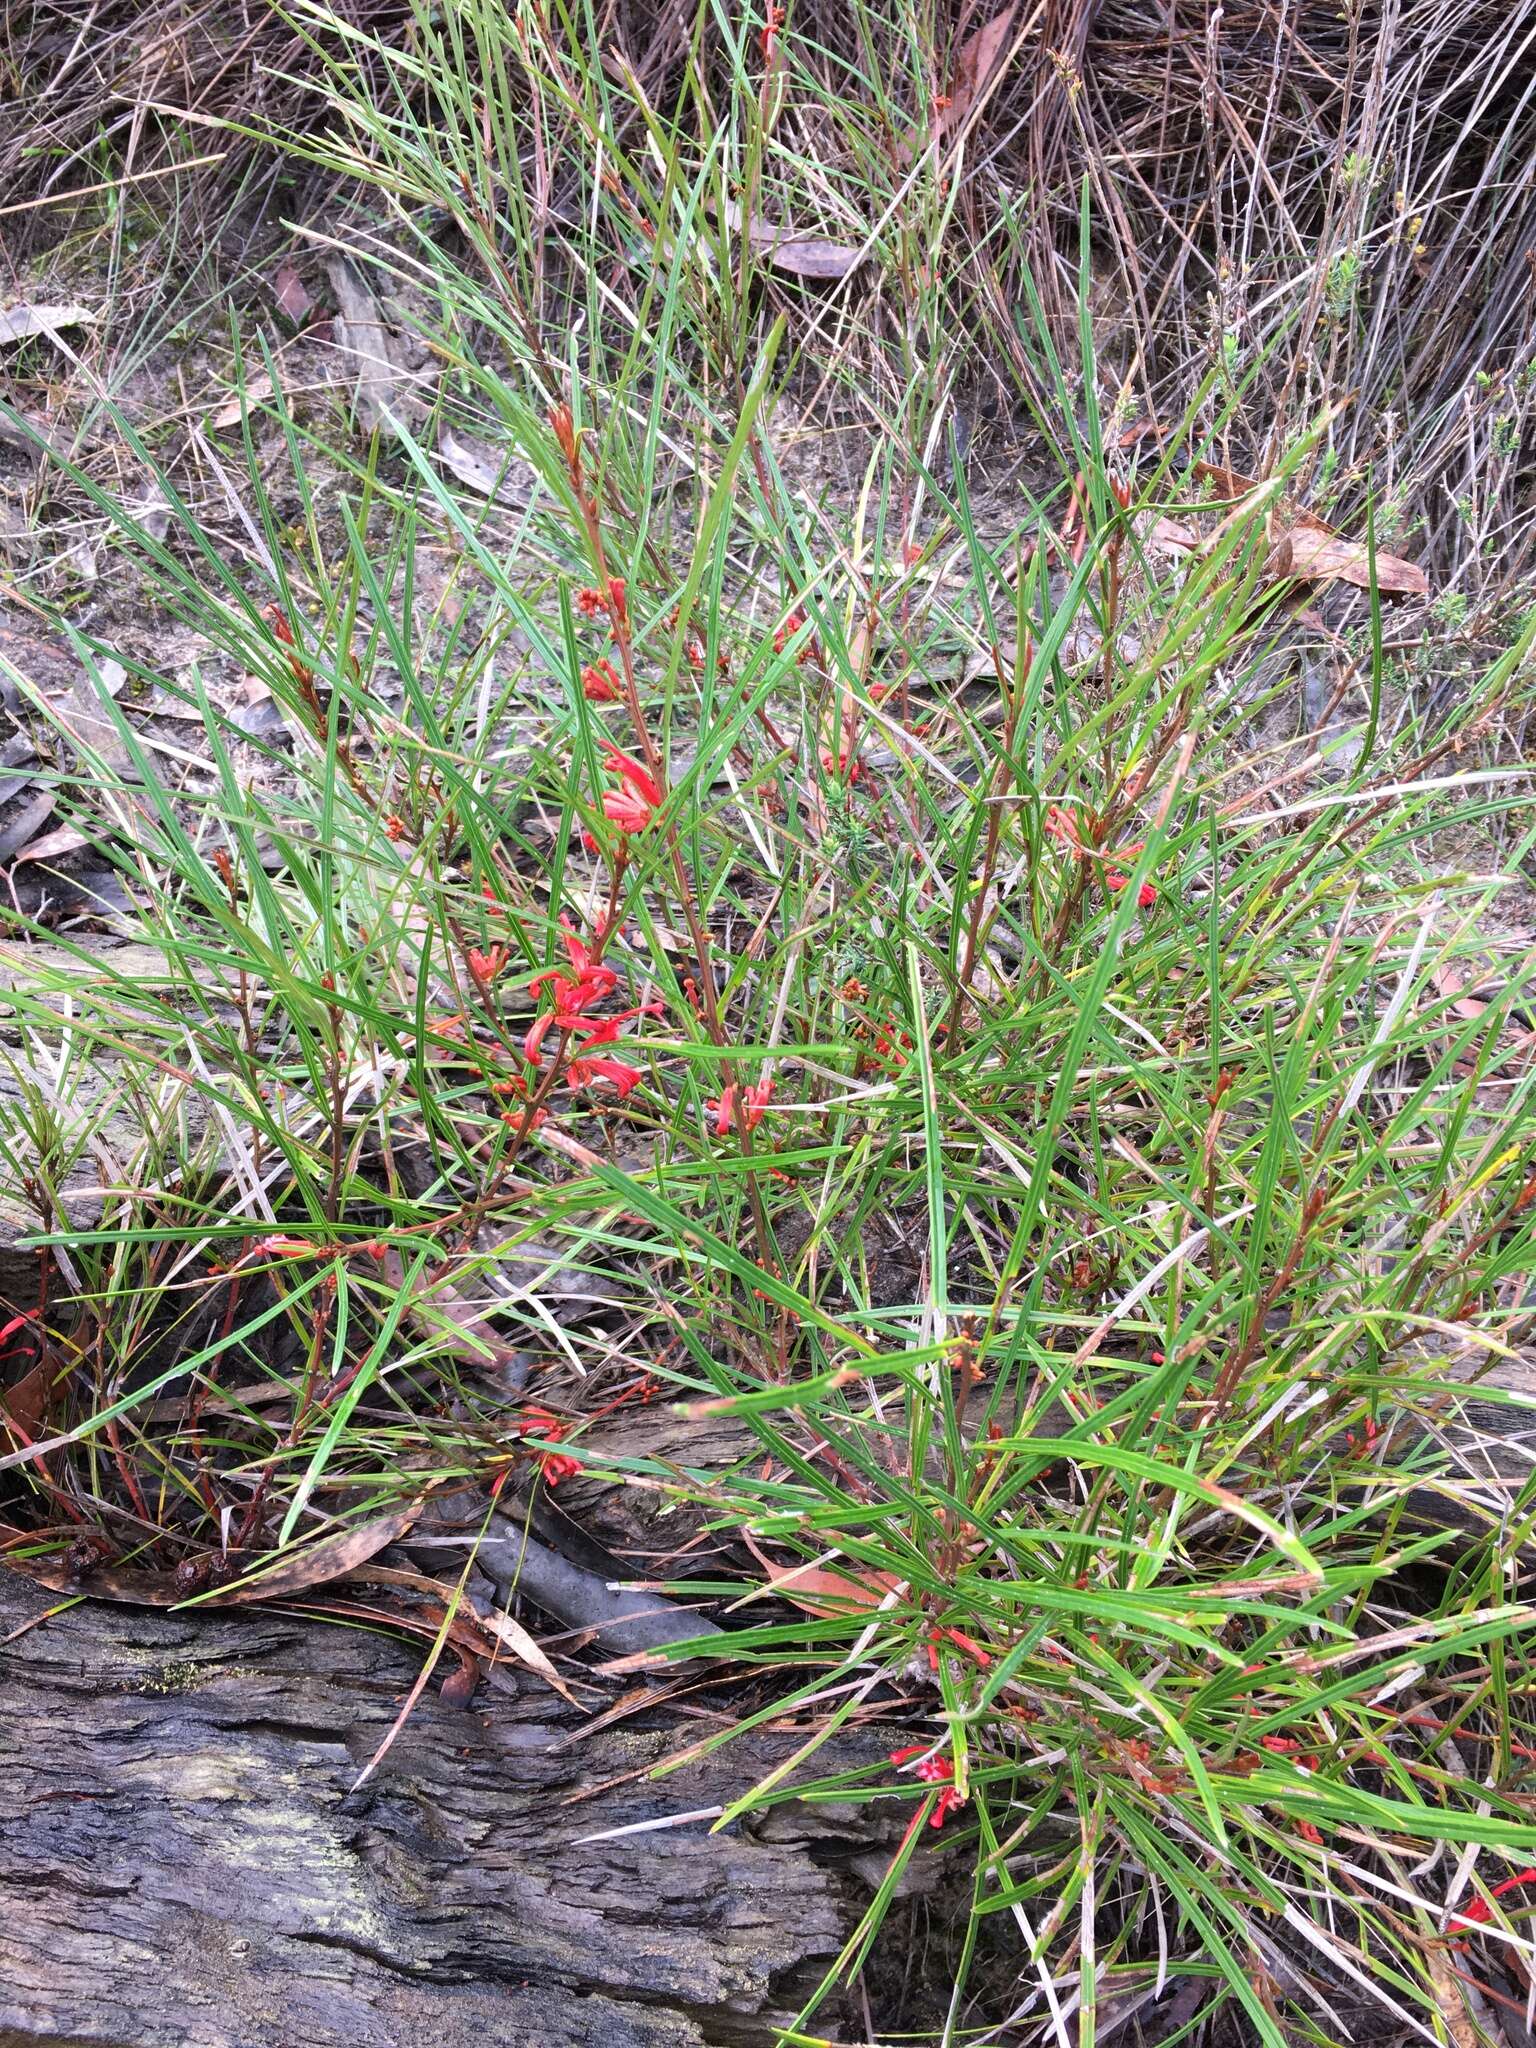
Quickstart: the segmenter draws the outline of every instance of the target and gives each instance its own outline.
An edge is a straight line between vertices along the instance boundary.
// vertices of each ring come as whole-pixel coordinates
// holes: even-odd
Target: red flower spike
[[[744,1117],[748,1132],[755,1130],[762,1120],[774,1086],[772,1078],[765,1078],[743,1090]],[[716,1115],[716,1136],[727,1137],[734,1127],[737,1083],[725,1084],[718,1100],[710,1099],[705,1108]]]
[[[406,834],[406,827],[403,820],[398,815],[392,814],[387,818],[385,828],[387,837],[392,841],[398,841],[404,838]]]
[[[1077,822],[1074,812],[1054,805],[1048,807],[1044,827],[1046,835],[1057,839],[1065,846],[1074,851],[1081,850],[1081,841]]]
[[[605,817],[624,835],[633,835],[643,832],[650,824],[653,811],[626,790],[606,793],[602,805]]]
[[[603,593],[596,588],[588,586],[577,591],[575,602],[578,610],[587,618],[596,618],[606,610],[606,603]]]
[[[626,584],[624,579],[610,577],[607,588],[607,604],[614,626],[621,630],[627,628],[629,621]]]
[[[1373,1419],[1366,1417],[1362,1434],[1357,1438],[1354,1432],[1346,1432],[1345,1441],[1350,1456],[1364,1456],[1371,1452],[1380,1433],[1377,1425]]]
[[[946,1785],[940,1792],[928,1825],[935,1830],[941,1828],[951,1813],[964,1803],[962,1796],[953,1785]]]
[[[951,1758],[932,1755],[916,1765],[914,1775],[921,1781],[941,1787],[929,1824],[933,1828],[941,1828],[949,1814],[965,1802],[954,1785],[954,1764]],[[913,1758],[923,1756],[928,1745],[916,1744],[891,1753],[889,1760],[897,1769],[906,1768]]]
[[[561,969],[546,970],[529,983],[529,992],[536,997],[544,986],[552,985],[555,991],[555,1013],[563,1025],[582,1017],[593,1004],[606,998],[618,986],[618,976],[613,969],[593,959],[591,952],[576,935],[567,918],[561,915],[562,937],[572,972]]]
[[[661,1003],[653,1003],[633,1007],[592,1023],[583,1023],[580,1033],[584,1041],[583,1057],[592,1046],[618,1043],[620,1039],[620,1026],[636,1017],[661,1015],[665,1012]]]
[[[863,764],[852,751],[850,747],[845,746],[838,751],[835,761],[830,749],[819,749],[819,760],[824,772],[830,774],[835,773],[851,787],[868,773]]]
[[[562,1442],[568,1433],[566,1426],[548,1411],[537,1406],[522,1410],[519,1420],[520,1429],[551,1443]],[[563,1453],[545,1452],[539,1454],[540,1471],[547,1485],[553,1488],[564,1478],[577,1474],[581,1469],[578,1461]]]
[[[748,1131],[754,1130],[762,1120],[765,1110],[773,1091],[774,1084],[771,1078],[764,1078],[746,1089],[744,1098],[746,1107],[745,1112]]]

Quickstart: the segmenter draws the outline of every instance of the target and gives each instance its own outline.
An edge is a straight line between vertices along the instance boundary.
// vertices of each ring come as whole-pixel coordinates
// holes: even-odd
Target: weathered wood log
[[[419,1670],[420,1656],[387,1636],[280,1614],[171,1614],[87,1603],[24,1629],[54,1598],[8,1572],[0,1578],[0,2047],[303,2048],[474,2048],[511,2041],[551,2048],[735,2048],[771,2041],[853,1928],[906,1809],[791,1806],[713,1836],[701,1822],[586,1843],[582,1837],[728,1801],[790,1752],[803,1733],[756,1734],[655,1783],[646,1769],[717,1726],[651,1712],[585,1733],[589,1716],[520,1674],[466,1714],[426,1693],[375,1773],[354,1791]],[[874,1730],[840,1743],[827,1768],[878,1758],[885,1744]]]

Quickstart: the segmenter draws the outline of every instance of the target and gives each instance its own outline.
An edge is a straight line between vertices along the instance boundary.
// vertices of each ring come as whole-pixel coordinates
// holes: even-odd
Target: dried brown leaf
[[[274,387],[271,378],[264,372],[250,379],[238,393],[211,415],[209,423],[214,430],[226,429],[239,424],[247,409],[262,403],[273,396]]]
[[[16,865],[34,861],[44,861],[79,849],[89,844],[88,837],[71,826],[64,825],[35,839],[16,856]]]
[[[1276,496],[1269,512],[1272,552],[1269,565],[1271,575],[1311,581],[1339,580],[1368,590],[1371,580],[1371,562],[1366,544],[1345,539],[1317,517]],[[1375,557],[1376,584],[1381,591],[1392,594],[1427,596],[1430,587],[1424,570],[1402,558],[1377,549]],[[1195,475],[1211,485],[1229,506],[1238,507],[1244,499],[1265,488],[1257,481],[1217,464],[1197,463]]]
[[[772,229],[754,221],[749,232],[754,246],[765,250],[774,267],[789,274],[808,279],[836,280],[848,275],[860,260],[861,250],[823,238]]]
[[[0,311],[0,344],[36,337],[51,337],[64,329],[92,322],[96,317],[94,312],[77,304],[54,306],[21,303]]]
[[[767,1586],[806,1613],[819,1617],[847,1614],[849,1608],[874,1609],[903,1582],[889,1573],[872,1572],[857,1581],[835,1571],[808,1565],[782,1567],[774,1564],[747,1535],[742,1538],[767,1574]]]
[[[933,127],[937,137],[966,121],[1000,73],[1019,11],[1018,0],[1014,0],[966,39],[958,52],[948,105],[940,108]]]
[[[863,249],[816,236],[799,233],[788,226],[777,226],[754,216],[746,222],[746,235],[752,248],[785,273],[809,279],[836,280],[848,275],[863,257]],[[734,231],[741,232],[741,210],[732,204],[725,209],[727,222]]]
[[[278,307],[287,318],[297,325],[311,309],[312,300],[295,267],[289,260],[279,264],[273,278],[274,294]]]
[[[288,1598],[356,1570],[413,1527],[424,1504],[424,1496],[404,1508],[336,1532],[284,1557],[275,1567],[226,1588],[205,1603],[211,1605],[239,1605]]]

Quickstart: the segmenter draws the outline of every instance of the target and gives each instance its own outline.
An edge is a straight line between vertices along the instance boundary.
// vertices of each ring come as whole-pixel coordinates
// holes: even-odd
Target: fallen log
[[[739,2048],[772,2041],[853,1929],[907,1814],[904,1806],[790,1806],[712,1835],[707,1820],[624,1834],[646,1822],[724,1805],[791,1752],[804,1733],[754,1733],[658,1782],[648,1768],[723,1724],[654,1710],[592,1729],[586,1724],[615,1694],[572,1708],[536,1679],[507,1675],[466,1714],[425,1693],[366,1785],[354,1791],[420,1669],[420,1655],[381,1633],[277,1613],[167,1613],[87,1603],[40,1619],[56,1597],[0,1571],[0,2041],[7,2048],[233,2048],[483,2047],[494,2040],[557,2048]],[[876,1760],[885,1744],[873,1729],[839,1742],[825,1769]]]

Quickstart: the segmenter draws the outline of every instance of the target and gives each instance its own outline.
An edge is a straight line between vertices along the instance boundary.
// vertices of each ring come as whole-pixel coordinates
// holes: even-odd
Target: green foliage
[[[705,1511],[722,1540],[731,1653],[809,1734],[786,1771],[739,1802],[886,1800],[913,1822],[824,1992],[860,1968],[932,1819],[975,1869],[944,2041],[1003,2026],[1018,1989],[974,2017],[980,1938],[1010,1924],[1023,1983],[1086,2043],[1098,2000],[1151,1955],[1206,1982],[1265,2043],[1346,1984],[1437,2029],[1445,1873],[1464,1853],[1483,1893],[1536,1850],[1512,1759],[1529,1733],[1530,1612],[1509,1590],[1536,1492],[1455,1556],[1408,1513],[1415,1487],[1451,1486],[1425,1432],[1469,1354],[1496,1358],[1523,1330],[1536,1134],[1515,1017],[1528,959],[1470,1006],[1453,993],[1536,828],[1499,724],[1528,707],[1530,627],[1432,724],[1384,706],[1380,600],[1343,714],[1360,744],[1327,782],[1265,734],[1286,620],[1260,512],[1215,522],[1192,552],[1157,545],[1158,521],[1195,516],[1237,389],[1207,386],[1163,439],[1121,447],[1100,412],[1083,235],[1075,363],[1031,284],[1015,337],[1052,475],[1001,522],[938,464],[943,342],[964,315],[934,263],[952,193],[942,163],[881,153],[923,77],[849,78],[824,112],[863,151],[857,192],[796,153],[789,103],[828,88],[794,43],[702,6],[693,32],[729,51],[728,90],[663,116],[624,65],[597,62],[593,21],[463,0],[421,13],[410,50],[368,53],[399,93],[358,95],[349,43],[308,6],[336,117],[323,153],[387,199],[401,243],[368,252],[418,290],[441,389],[358,454],[285,396],[278,361],[243,433],[259,548],[226,554],[160,473],[174,527],[158,544],[82,470],[75,477],[208,649],[207,673],[159,677],[205,730],[213,775],[176,789],[119,708],[73,814],[118,864],[137,908],[132,966],[71,947],[10,996],[27,1066],[79,1062],[106,1077],[65,1127],[34,1086],[3,1111],[14,1179],[58,1177],[124,1098],[154,1104],[95,1230],[58,1232],[47,1187],[33,1209],[75,1276],[51,1318],[93,1317],[47,1460],[14,1448],[45,1529],[66,1476],[115,1537],[117,1488],[152,1496],[177,1545],[282,1549],[449,1480],[488,1483],[529,1462],[527,1422],[488,1401],[473,1356],[508,1341],[548,1361],[575,1433],[619,1349],[646,1357],[679,1408],[737,1418],[743,1451],[727,1469],[609,1454],[599,1469]],[[738,209],[802,223],[806,207],[903,278],[903,368],[850,494],[798,483],[776,409],[837,343],[838,291],[783,290]],[[816,1777],[825,1740],[879,1709],[934,1765]],[[601,1316],[560,1315],[537,1285],[496,1290],[517,1257],[603,1284]],[[457,483],[444,436],[475,432],[522,481],[494,499]],[[780,1561],[838,1575],[807,1613],[765,1592],[744,1533]],[[283,712],[282,739],[252,744],[214,674],[255,676]],[[550,973],[579,974],[572,936],[610,980],[570,1023]],[[1508,847],[1501,874],[1446,849],[1496,831]],[[257,464],[257,415],[288,451],[281,489]],[[559,170],[560,242],[530,162]],[[891,1232],[912,1253],[910,1286],[881,1271]],[[1276,493],[1316,455],[1322,428],[1289,451]],[[321,454],[344,483],[324,500],[310,482]]]

